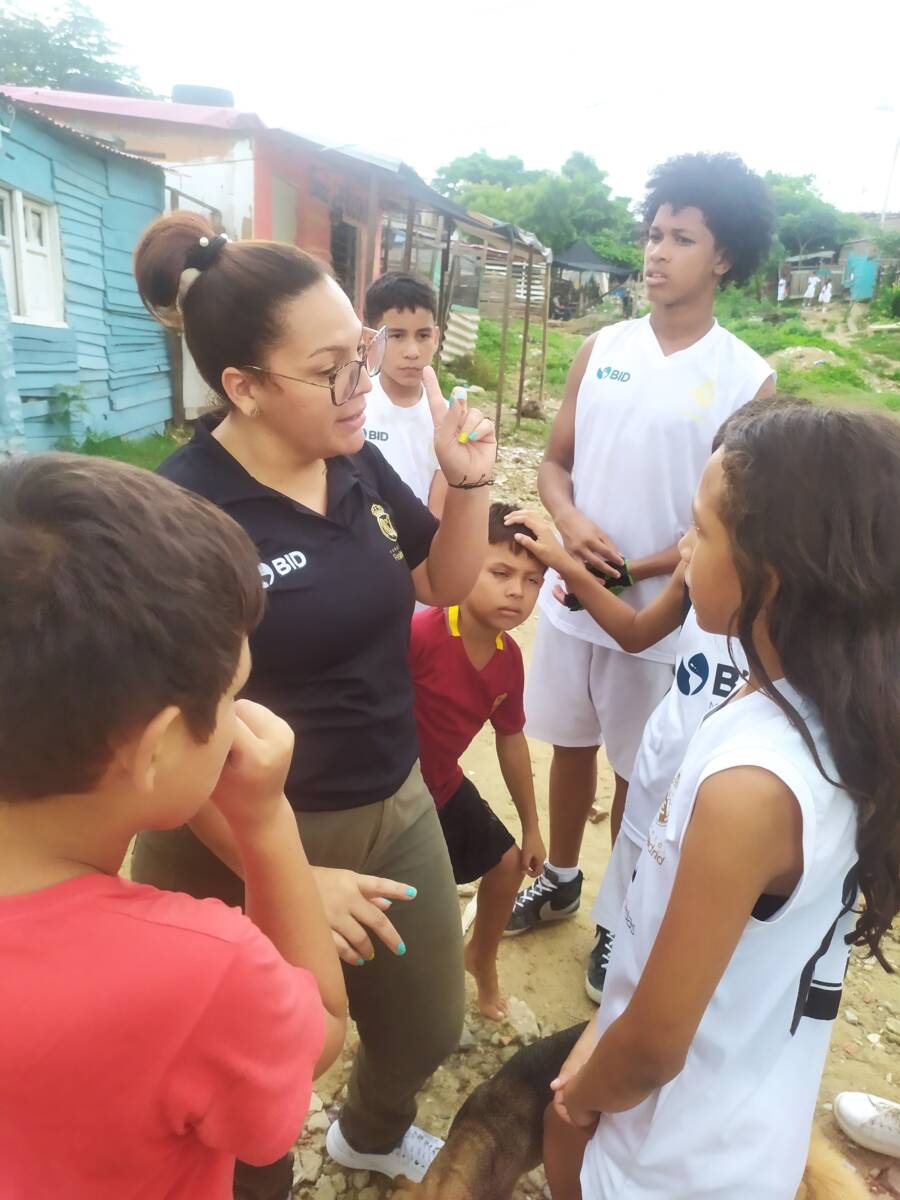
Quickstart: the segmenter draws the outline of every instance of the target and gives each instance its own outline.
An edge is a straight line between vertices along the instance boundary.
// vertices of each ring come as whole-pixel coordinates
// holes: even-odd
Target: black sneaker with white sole
[[[591,951],[585,976],[585,989],[588,996],[598,1006],[601,1002],[610,954],[614,940],[614,934],[604,927],[597,925],[595,933],[595,940]]]
[[[518,894],[510,917],[504,931],[504,936],[516,936],[540,924],[571,917],[579,909],[583,876],[580,870],[575,878],[566,882],[560,882],[559,877],[551,868],[545,866],[542,874],[528,887]]]

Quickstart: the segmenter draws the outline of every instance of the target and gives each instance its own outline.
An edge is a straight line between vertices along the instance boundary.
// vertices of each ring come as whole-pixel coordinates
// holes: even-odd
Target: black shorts
[[[517,842],[481,796],[476,787],[468,778],[464,778],[458,789],[438,812],[457,884],[468,883],[481,878],[498,864],[506,852]]]

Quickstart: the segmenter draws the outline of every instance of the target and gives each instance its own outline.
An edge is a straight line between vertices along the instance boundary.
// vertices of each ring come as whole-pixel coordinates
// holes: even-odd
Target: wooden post
[[[182,334],[173,329],[169,329],[165,332],[170,365],[170,372],[172,392],[172,420],[176,427],[183,427],[186,419],[185,414],[183,376],[183,356],[185,352]]]
[[[413,244],[415,229],[416,203],[414,199],[410,197],[408,206],[405,239],[403,265],[403,271],[408,273],[411,268]]]
[[[514,243],[511,239],[507,254],[507,266],[504,291],[504,301],[502,317],[495,419],[495,425],[496,441],[500,443],[503,394],[504,394],[509,318],[512,290],[514,263]]]
[[[378,180],[373,170],[369,182],[367,234],[367,250],[365,266],[363,274],[364,281],[363,296],[373,281],[376,268],[375,257],[380,215]]]
[[[527,265],[526,295],[519,383],[516,410],[516,431],[520,426],[523,402],[530,318],[534,250],[530,248]]]
[[[545,261],[545,296],[543,320],[542,352],[540,373],[539,400],[539,405],[543,410],[546,371],[550,301],[550,296],[552,280],[552,262]]]
[[[454,227],[453,221],[449,219],[441,222],[441,251],[438,296],[438,321],[441,331],[441,343],[445,334],[449,318],[448,272],[450,263],[450,256],[451,238]]]

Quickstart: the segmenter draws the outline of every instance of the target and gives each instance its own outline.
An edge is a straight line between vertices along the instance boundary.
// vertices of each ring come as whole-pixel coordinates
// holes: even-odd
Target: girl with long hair
[[[700,628],[739,639],[749,666],[749,680],[698,729],[652,824],[620,917],[600,1012],[560,1073],[547,1119],[547,1168],[555,1200],[789,1200],[795,1194],[805,1162],[815,1102],[850,943],[863,947],[887,967],[880,943],[900,906],[900,424],[886,416],[796,406],[733,422],[704,472],[694,503],[694,524],[683,544],[687,582]]]

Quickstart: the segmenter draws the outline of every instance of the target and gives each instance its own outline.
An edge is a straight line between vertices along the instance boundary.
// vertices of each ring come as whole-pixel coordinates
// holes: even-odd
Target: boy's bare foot
[[[498,1023],[505,1020],[508,1012],[507,999],[501,994],[495,958],[486,963],[477,956],[470,944],[465,951],[465,968],[473,977],[476,982],[479,1012],[485,1017]]]

